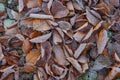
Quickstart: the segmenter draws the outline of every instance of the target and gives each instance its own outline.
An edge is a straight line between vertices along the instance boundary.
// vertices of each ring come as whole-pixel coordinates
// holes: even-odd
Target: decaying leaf
[[[50,38],[52,33],[49,33],[47,34],[33,38],[34,39],[30,39],[30,42],[35,43],[40,43],[44,42]]]
[[[54,0],[52,4],[52,6],[51,11],[55,19],[56,18],[61,18],[67,16],[69,12],[67,8],[59,1],[58,0]]]
[[[53,50],[55,57],[55,61],[60,65],[68,65],[68,62],[66,60],[65,55],[61,46],[57,45],[56,44],[53,48]]]
[[[93,68],[93,70],[100,70],[104,68],[105,67],[107,67],[111,65],[112,63],[110,59],[109,58],[109,57],[102,55],[100,55],[100,57],[99,55],[95,61]]]
[[[44,19],[53,19],[53,16],[51,15],[39,14],[30,14],[29,18],[30,17],[31,18]]]
[[[26,61],[27,63],[36,64],[37,60],[39,59],[40,55],[41,54],[39,50],[31,50],[27,55],[26,57]]]
[[[120,32],[120,0],[0,0],[0,80],[30,80],[34,78],[34,80],[117,80],[120,75],[119,63],[120,63]]]
[[[81,43],[75,52],[74,55],[75,58],[78,58],[81,54],[85,48],[87,44],[86,43],[82,43],[82,45]]]
[[[70,30],[72,27],[70,23],[63,21],[59,21],[58,24],[61,29],[66,30]]]
[[[34,8],[40,6],[41,6],[42,2],[42,0],[27,0],[27,8]]]
[[[46,20],[35,20],[33,21],[33,25],[34,27],[32,28],[38,31],[42,31],[43,32],[51,29],[51,24],[50,26]]]
[[[43,68],[39,67],[37,72],[38,74],[38,76],[39,80],[46,80],[47,78],[47,76],[45,70]]]
[[[95,26],[96,25],[99,23],[99,19],[96,17],[95,16],[95,15],[91,13],[90,9],[87,7],[86,10],[86,16],[88,20],[91,24]]]
[[[78,63],[78,61],[71,57],[68,57],[67,59],[73,66],[73,67],[81,73],[83,73],[81,65]]]
[[[107,32],[107,31],[103,29],[103,31],[102,29],[98,36],[97,46],[98,50],[98,54],[102,54],[103,51],[107,43],[109,38],[108,39]]]
[[[0,62],[2,60],[4,56],[3,53],[2,49],[2,45],[0,43]]]
[[[19,12],[21,12],[24,8],[24,0],[19,0]]]
[[[24,65],[23,70],[24,72],[28,72],[28,73],[36,71],[36,66],[35,66],[32,64],[28,63]]]
[[[22,49],[25,54],[29,53],[29,52],[33,47],[34,44],[30,42],[28,38],[23,41]]]
[[[15,72],[14,67],[16,66],[14,65],[11,66],[4,69],[0,70],[1,73],[2,71],[2,77],[0,78],[1,80],[5,79],[8,75]]]
[[[116,76],[116,75],[120,73],[120,67],[119,69],[120,65],[116,65],[112,67],[112,69],[106,77],[105,80],[113,80]]]

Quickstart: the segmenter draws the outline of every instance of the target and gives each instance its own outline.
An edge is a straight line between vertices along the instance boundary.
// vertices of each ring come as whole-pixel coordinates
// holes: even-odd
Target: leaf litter
[[[118,0],[60,0],[4,0],[0,0],[0,80],[118,80],[120,72],[120,49],[119,51],[120,45],[120,13],[120,1]]]

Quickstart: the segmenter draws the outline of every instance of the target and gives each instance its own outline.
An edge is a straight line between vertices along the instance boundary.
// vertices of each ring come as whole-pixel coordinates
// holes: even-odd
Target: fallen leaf
[[[29,72],[27,73],[33,72],[37,70],[36,66],[32,65],[34,64],[26,63],[23,68],[24,72]]]
[[[89,71],[87,72],[77,79],[80,80],[96,80],[97,78],[97,72],[95,71]]]
[[[68,63],[65,58],[65,55],[62,48],[60,47],[62,46],[56,45],[54,47],[53,45],[53,50],[55,57],[54,58],[56,62],[60,65],[64,65],[63,66],[68,64]]]
[[[78,61],[71,57],[68,57],[67,59],[73,66],[78,72],[83,73],[81,65],[78,63]]]
[[[51,11],[55,19],[56,18],[62,18],[67,16],[69,12],[69,11],[60,1],[56,0],[54,0],[52,4]]]
[[[0,80],[1,80],[5,79],[8,75],[15,72],[14,67],[16,66],[14,65],[11,66],[4,69],[0,70],[1,73],[2,71],[2,74]]]
[[[59,21],[58,24],[61,29],[66,30],[70,30],[72,28],[71,24],[65,21]]]
[[[57,79],[63,79],[66,75],[68,71],[68,70],[69,69],[65,68],[62,74],[58,76],[56,74],[55,76],[51,69],[51,67],[47,64],[46,63],[45,68],[47,73],[53,77]]]
[[[66,6],[67,4],[67,9],[68,9],[70,13],[68,14],[73,15],[75,14],[74,6],[73,8],[73,3],[70,1],[68,2],[67,2]]]
[[[3,56],[2,46],[0,42],[0,61],[3,59],[4,55]]]
[[[7,62],[9,65],[13,65],[16,64],[17,65],[18,64],[18,60],[20,60],[20,56],[16,54],[18,53],[16,51],[12,51],[8,53],[5,55],[5,58]]]
[[[30,42],[28,38],[23,41],[22,49],[25,54],[28,54],[31,49],[33,48],[34,44]]]
[[[57,31],[54,31],[53,36],[53,40],[54,44],[57,44],[62,42],[62,38],[61,37]]]
[[[97,71],[102,69],[111,65],[112,63],[109,57],[107,57],[109,56],[99,55],[96,60],[95,59],[94,66],[93,65],[92,69]]]
[[[95,26],[99,23],[99,19],[96,17],[94,16],[96,15],[93,15],[88,7],[86,9],[86,16],[88,20],[91,24]]]
[[[53,16],[51,15],[39,14],[35,14],[31,13],[29,17],[31,18],[42,19],[49,19],[53,20]]]
[[[24,6],[24,0],[19,0],[18,4],[19,2],[19,8],[18,8],[20,13],[22,10],[23,12]]]
[[[50,38],[52,33],[49,33],[47,34],[33,38],[34,39],[30,39],[30,42],[35,43],[41,43],[46,41]]]
[[[82,42],[80,41],[84,38],[85,34],[79,31],[77,31],[73,36],[73,38],[78,42]]]
[[[81,43],[75,52],[74,55],[75,58],[78,58],[81,54],[85,48],[87,44],[86,43],[82,43],[82,45]]]
[[[42,0],[27,0],[27,8],[34,8],[42,5]]]
[[[107,32],[107,31],[103,29],[103,31],[102,29],[98,35],[97,47],[98,49],[98,54],[102,54],[103,51],[107,43],[109,38],[108,39]]]
[[[79,5],[82,9],[84,9],[83,2],[82,0],[75,0]]]
[[[38,20],[33,20],[33,27],[34,25],[33,29],[39,31],[43,32],[51,29],[52,28],[51,25],[48,24],[46,20],[40,20],[36,19]]]
[[[111,12],[110,11],[109,6],[105,3],[103,2],[97,5],[98,8],[103,8],[103,10],[107,13]]]
[[[36,64],[37,60],[39,59],[40,55],[41,54],[39,50],[34,50],[36,49],[32,50],[28,53],[26,57],[26,61],[27,63]]]
[[[120,67],[119,69],[120,65],[116,65],[112,67],[112,69],[106,77],[105,80],[113,80],[116,76],[116,75],[120,73]]]
[[[38,75],[39,80],[47,80],[47,76],[45,71],[42,67],[38,67],[37,73]]]

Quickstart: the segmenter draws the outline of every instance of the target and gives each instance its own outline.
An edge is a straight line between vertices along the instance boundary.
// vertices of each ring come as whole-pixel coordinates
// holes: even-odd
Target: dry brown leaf
[[[48,9],[50,10],[53,2],[53,0],[49,0],[49,1],[47,5]]]
[[[51,15],[39,14],[35,14],[31,13],[29,17],[31,18],[42,19],[49,19],[53,20],[53,16]]]
[[[41,44],[41,56],[42,58],[45,57],[45,60],[49,61],[50,57],[51,57],[52,47],[50,43],[50,42],[47,41]]]
[[[78,31],[84,28],[88,27],[88,22],[85,23],[76,30],[77,31]]]
[[[81,65],[78,63],[78,61],[71,57],[68,57],[67,59],[73,66],[78,72],[83,73]]]
[[[42,67],[38,67],[38,71],[37,72],[39,80],[47,80],[47,75],[45,71]]]
[[[82,10],[82,9],[76,1],[74,1],[73,4],[74,8],[78,10]]]
[[[29,53],[29,51],[33,48],[34,44],[30,42],[28,38],[23,41],[22,49],[25,54]]]
[[[46,20],[42,20],[38,19],[40,20],[36,19],[34,20],[33,21],[33,27],[34,25],[33,29],[39,31],[43,32],[51,29],[51,25],[48,24]]]
[[[59,21],[58,24],[61,29],[66,30],[70,30],[72,27],[70,23],[65,21]]]
[[[60,1],[56,0],[54,0],[52,4],[51,11],[52,15],[53,13],[54,18],[62,18],[67,16],[69,12],[69,11]]]
[[[24,0],[19,0],[19,9],[18,7],[19,11],[19,12],[23,11],[24,7]]]
[[[34,8],[42,5],[42,0],[27,0],[27,5],[26,3],[27,7],[28,8]]]
[[[54,59],[59,65],[64,65],[62,66],[67,65],[68,65],[68,61],[67,63],[65,55],[63,51],[63,50],[60,45],[54,45],[53,47],[53,51],[55,56]]]
[[[99,29],[102,25],[103,23],[103,21],[101,21],[95,26],[94,31]]]
[[[114,52],[114,55],[115,61],[120,62],[120,58],[119,57],[116,52],[115,54]]]
[[[65,51],[69,52],[65,54],[66,56],[66,57],[73,56],[73,51],[66,45],[65,44],[63,48],[65,49],[64,52],[65,53]]]
[[[88,43],[81,43],[75,52],[74,55],[75,58],[78,58],[81,54],[85,48],[87,44]]]
[[[0,42],[0,61],[3,59],[4,55],[3,56],[2,46]]]
[[[73,37],[77,42],[81,42],[81,41],[85,35],[85,34],[79,31],[77,31],[73,36]]]
[[[53,77],[59,80],[59,79],[63,79],[66,75],[68,71],[68,70],[69,69],[65,68],[62,74],[60,75],[54,75],[53,71],[52,71],[50,66],[47,64],[46,63],[45,68],[47,73]]]
[[[41,43],[46,41],[50,38],[52,33],[49,33],[47,34],[33,38],[34,39],[30,39],[30,42],[35,43]]]
[[[92,34],[94,30],[93,31],[93,26],[86,35],[83,40],[83,41],[88,39]]]
[[[5,58],[7,62],[9,65],[13,65],[16,64],[17,65],[18,64],[18,60],[20,60],[20,56],[18,54],[17,56],[17,51],[12,51],[10,52],[6,54],[5,53]]]
[[[96,17],[94,16],[96,15],[93,15],[88,7],[86,9],[86,16],[88,20],[91,24],[95,26],[99,23],[99,19]]]
[[[98,54],[102,54],[103,51],[107,43],[109,38],[108,39],[107,31],[103,29],[104,30],[101,30],[98,36],[97,46],[98,50]]]
[[[40,33],[42,32],[36,31],[32,32],[29,36],[30,38],[34,38],[42,34]]]
[[[61,37],[56,30],[55,32],[54,30],[53,36],[53,40],[54,44],[57,44],[62,42],[62,38]]]
[[[2,71],[2,74],[0,80],[4,80],[8,75],[15,72],[15,70],[13,68],[16,66],[14,65],[11,66],[4,69],[0,70],[1,73]]]
[[[66,6],[67,4],[67,9],[68,9],[70,13],[68,14],[73,15],[75,14],[74,8],[73,5],[74,4],[70,1],[68,2],[67,2]]]
[[[47,22],[53,26],[58,26],[58,23],[55,22],[51,20],[47,20]]]
[[[26,63],[23,68],[24,72],[29,72],[27,73],[34,72],[36,71],[36,66],[32,65],[34,64]]]
[[[80,58],[78,60],[78,62],[83,63],[87,63],[88,62],[88,58],[85,56],[84,55],[80,56]]]
[[[75,16],[73,16],[70,20],[71,25],[73,26],[75,23],[77,16],[76,14]]]
[[[64,68],[61,67],[55,64],[52,64],[51,68],[54,73],[54,74],[58,75],[62,75],[63,71],[64,73]]]
[[[119,69],[120,65],[116,65],[118,66],[113,66],[112,69],[106,77],[105,80],[113,80],[118,73],[120,73],[120,67]]]
[[[99,4],[98,3],[97,8],[103,8],[104,12],[109,13],[110,11],[110,10],[107,4],[103,2]]]
[[[41,54],[39,50],[34,50],[36,49],[32,50],[28,53],[26,57],[26,61],[27,63],[36,64],[37,60],[39,59],[40,55]]]
[[[32,79],[36,80],[39,80],[38,75],[36,74],[34,74],[34,78]]]
[[[89,66],[88,63],[83,64],[81,65],[83,70],[83,73],[85,73],[88,68],[89,70]]]
[[[17,37],[19,40],[24,41],[25,40],[24,36],[20,34],[16,34],[15,37]]]

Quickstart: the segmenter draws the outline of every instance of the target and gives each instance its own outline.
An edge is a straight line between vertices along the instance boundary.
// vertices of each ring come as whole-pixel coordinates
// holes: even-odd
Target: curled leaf
[[[30,42],[35,43],[40,43],[44,42],[50,38],[52,33],[49,33],[47,34],[33,38],[34,39],[30,39]]]

